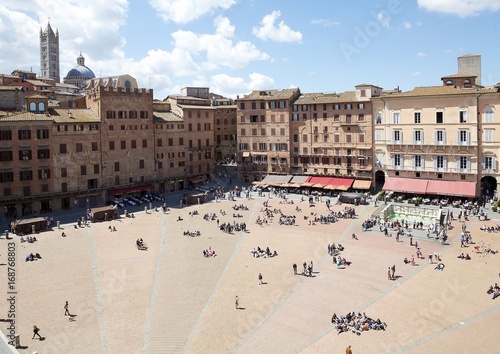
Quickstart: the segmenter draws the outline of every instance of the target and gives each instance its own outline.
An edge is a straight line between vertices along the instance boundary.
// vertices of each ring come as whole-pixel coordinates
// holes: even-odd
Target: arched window
[[[484,123],[493,123],[494,121],[494,111],[492,107],[486,107],[484,113]]]
[[[448,86],[454,85],[453,84],[453,80],[447,80],[445,84]]]
[[[45,103],[43,102],[39,102],[38,107],[38,111],[41,112],[45,112]]]
[[[126,80],[125,83],[125,88],[131,89],[129,88],[131,88],[131,84],[129,80]]]
[[[30,102],[29,107],[29,111],[32,112],[36,112],[37,107],[36,102]]]

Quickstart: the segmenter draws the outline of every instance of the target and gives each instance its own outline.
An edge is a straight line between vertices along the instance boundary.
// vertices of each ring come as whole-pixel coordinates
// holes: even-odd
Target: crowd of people
[[[211,257],[215,257],[216,255],[215,249],[214,251],[211,247],[210,245],[208,248],[203,250],[203,256],[208,258]]]
[[[338,332],[338,334],[351,331],[359,336],[363,331],[376,330],[384,330],[387,328],[387,324],[379,319],[373,319],[367,316],[364,312],[356,314],[355,311],[344,316],[337,316],[335,312],[333,315],[331,321],[335,328]]]
[[[277,256],[278,254],[276,250],[275,249],[273,253],[267,246],[265,250],[263,248],[257,247],[257,249],[253,248],[250,252],[251,253],[253,257],[258,258],[262,257],[264,258],[268,258]]]

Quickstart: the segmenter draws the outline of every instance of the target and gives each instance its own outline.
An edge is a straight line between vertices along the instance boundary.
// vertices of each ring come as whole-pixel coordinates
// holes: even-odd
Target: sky
[[[500,40],[500,0],[367,0],[345,1],[319,0],[87,0],[3,0],[0,4],[0,73],[8,74],[17,69],[40,73],[39,35],[49,21],[52,28],[59,31],[61,80],[73,68],[80,53],[85,57],[85,64],[100,78],[128,73],[137,79],[139,87],[152,88],[157,99],[180,93],[183,87],[196,86],[209,87],[211,92],[233,98],[258,90],[300,88],[301,92],[341,92],[351,90],[358,84],[367,83],[390,89],[410,90],[414,87],[440,85],[440,77],[457,73],[457,57],[466,54],[482,55],[482,84],[486,86],[500,82],[499,48]]]

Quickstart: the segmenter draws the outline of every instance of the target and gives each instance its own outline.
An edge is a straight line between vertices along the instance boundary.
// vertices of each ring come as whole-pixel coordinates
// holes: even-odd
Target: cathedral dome
[[[69,71],[64,79],[64,83],[71,84],[81,88],[85,86],[86,82],[91,79],[95,78],[95,75],[92,70],[85,65],[85,59],[80,52],[80,54],[77,58],[77,65]]]

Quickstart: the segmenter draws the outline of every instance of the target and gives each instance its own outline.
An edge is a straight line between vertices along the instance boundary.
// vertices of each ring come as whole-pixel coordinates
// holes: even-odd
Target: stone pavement
[[[362,233],[361,222],[377,209],[372,206],[356,206],[360,219],[343,219],[331,225],[309,225],[304,215],[328,213],[323,202],[312,207],[296,198],[293,204],[281,204],[279,199],[269,199],[270,208],[280,208],[283,214],[296,214],[296,226],[278,225],[277,219],[264,226],[255,225],[264,197],[250,200],[212,202],[182,209],[174,208],[167,214],[160,212],[136,213],[136,217],[92,224],[88,227],[76,229],[71,225],[64,226],[67,237],[61,237],[61,229],[37,234],[37,243],[27,244],[15,239],[18,256],[16,285],[18,289],[16,316],[22,346],[21,353],[189,353],[248,353],[258,351],[269,353],[342,353],[350,343],[354,353],[439,352],[467,353],[476,350],[493,353],[497,348],[495,328],[500,317],[500,305],[485,293],[489,286],[499,281],[500,255],[475,254],[472,246],[465,249],[459,246],[460,222],[454,221],[448,246],[418,236],[424,256],[431,252],[441,253],[446,268],[440,273],[424,258],[418,266],[403,265],[402,259],[416,254],[407,239],[396,242],[395,237],[385,237],[376,229]],[[388,323],[388,330],[363,332],[360,336],[350,333],[337,334],[330,321],[332,314],[343,315],[351,311],[362,312]],[[500,249],[499,234],[482,232],[478,228],[484,224],[497,225],[499,220],[483,222],[473,219],[467,224],[477,245]],[[249,231],[228,234],[219,230],[215,221],[202,220],[206,212],[216,212],[220,222],[246,222]],[[326,252],[327,244],[340,242],[346,249],[341,253],[352,265],[338,270]],[[314,277],[293,276],[292,264],[296,263],[300,272],[303,262],[314,262]],[[258,246],[278,251],[278,256],[271,258],[253,258],[249,251]],[[33,323],[40,327],[44,341],[31,340]],[[6,266],[2,265],[0,292],[7,294]],[[398,277],[395,281],[387,280],[386,269],[395,263]],[[23,262],[28,252],[40,252],[42,259],[35,262]],[[135,240],[141,236],[147,244],[148,251],[136,250]],[[210,246],[218,253],[214,258],[203,258],[202,251]],[[5,263],[6,239],[0,239],[0,262]],[[467,261],[455,258],[461,252],[468,252],[473,260]],[[182,236],[184,230],[202,232],[200,237]],[[64,313],[63,304],[67,299],[73,322]],[[236,203],[248,206],[249,211],[231,209]],[[234,295],[239,295],[241,310],[235,310]],[[257,276],[261,272],[265,284],[259,285]],[[0,327],[5,334],[8,323],[0,322]],[[232,218],[233,212],[242,214],[244,218]],[[117,232],[108,231],[109,225],[116,226]],[[341,210],[345,205],[334,205],[332,209]],[[350,235],[355,232],[359,239],[354,241]],[[196,209],[199,215],[188,215]],[[220,210],[226,210],[226,216],[221,216]],[[179,205],[169,200],[171,206]]]

